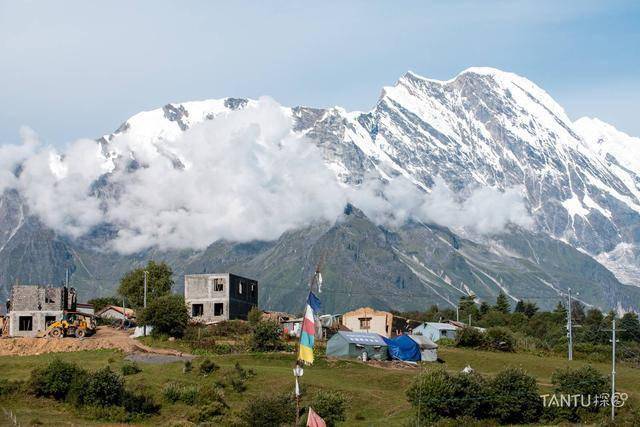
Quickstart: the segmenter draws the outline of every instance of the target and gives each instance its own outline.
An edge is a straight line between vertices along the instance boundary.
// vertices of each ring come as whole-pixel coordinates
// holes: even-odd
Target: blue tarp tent
[[[393,359],[396,359],[406,361],[421,361],[421,356],[420,347],[416,342],[406,335],[401,335],[393,339],[383,338],[386,343],[387,343],[389,356]]]

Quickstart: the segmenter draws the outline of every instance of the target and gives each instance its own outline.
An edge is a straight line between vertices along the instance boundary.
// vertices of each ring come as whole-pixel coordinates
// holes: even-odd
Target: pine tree
[[[510,305],[508,301],[507,296],[501,291],[497,297],[496,304],[494,307],[497,311],[507,314],[510,312]]]
[[[521,300],[519,300],[516,305],[514,309],[514,312],[520,313],[524,313],[525,311],[525,305],[523,301]]]
[[[625,330],[620,333],[621,339],[629,341],[634,340],[640,342],[640,322],[637,313],[629,312],[624,314],[620,322],[620,329]]]

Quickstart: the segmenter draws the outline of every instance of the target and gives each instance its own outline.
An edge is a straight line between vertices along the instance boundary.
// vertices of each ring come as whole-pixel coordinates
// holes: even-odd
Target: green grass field
[[[306,368],[302,380],[304,394],[309,395],[319,389],[333,389],[343,391],[351,397],[351,402],[346,425],[401,425],[411,417],[411,409],[405,398],[405,391],[419,369],[390,369],[370,366],[354,361],[329,361],[321,358],[314,366]],[[567,360],[553,357],[542,357],[526,354],[498,353],[452,348],[441,348],[438,355],[446,361],[445,365],[429,364],[420,369],[432,369],[442,366],[451,371],[459,371],[468,364],[483,374],[492,375],[509,365],[523,368],[536,377],[542,393],[549,389],[551,373],[557,368],[567,366]],[[255,369],[257,375],[248,381],[248,389],[241,394],[228,390],[225,396],[232,409],[238,410],[254,396],[264,393],[275,393],[293,390],[292,362],[294,356],[285,354],[245,354],[212,357],[222,368],[213,378],[239,361],[243,367]],[[88,369],[97,369],[109,364],[118,372],[125,356],[117,351],[101,350],[97,351],[15,357],[0,357],[0,377],[13,380],[26,380],[34,366],[45,364],[55,357],[78,363]],[[92,425],[97,423],[85,420],[71,408],[48,399],[36,399],[25,397],[0,399],[0,408],[10,409],[16,414],[21,425],[37,424],[48,425]],[[171,380],[194,384],[213,379],[201,377],[196,370],[184,375],[182,362],[163,365],[139,364],[143,372],[126,377],[128,384],[145,384],[158,400],[162,401],[161,391],[164,384]],[[174,425],[185,421],[192,408],[185,405],[164,402],[160,416],[149,418],[143,424]],[[636,394],[640,388],[640,369],[620,366],[618,370],[618,390],[627,392],[637,401]],[[610,366],[606,364],[591,364],[604,373],[610,372]],[[571,366],[581,366],[587,363],[574,361]],[[0,425],[4,425],[6,419],[0,418]],[[5,416],[0,409],[0,417]]]

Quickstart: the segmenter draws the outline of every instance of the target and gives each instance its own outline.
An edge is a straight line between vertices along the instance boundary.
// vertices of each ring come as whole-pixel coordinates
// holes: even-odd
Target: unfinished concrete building
[[[8,303],[9,336],[36,336],[39,332],[44,331],[49,324],[57,320],[61,319],[65,310],[75,310],[76,300],[76,294],[73,288],[32,285],[17,285],[12,288],[10,299]]]
[[[252,307],[258,307],[258,281],[228,273],[219,274],[195,274],[185,275],[185,299],[191,318],[199,322],[212,323],[224,320],[247,319],[248,314]]]

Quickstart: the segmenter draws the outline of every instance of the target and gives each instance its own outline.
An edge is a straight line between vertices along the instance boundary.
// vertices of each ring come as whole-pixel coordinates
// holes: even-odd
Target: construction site
[[[173,350],[153,349],[148,347],[132,337],[131,330],[118,327],[116,318],[112,326],[97,326],[97,319],[90,304],[78,304],[76,289],[64,286],[59,287],[36,285],[14,285],[11,291],[10,298],[6,303],[6,314],[0,317],[0,356],[27,356],[47,353],[70,352],[105,349],[113,349],[122,351],[127,354],[154,354],[183,357]]]

